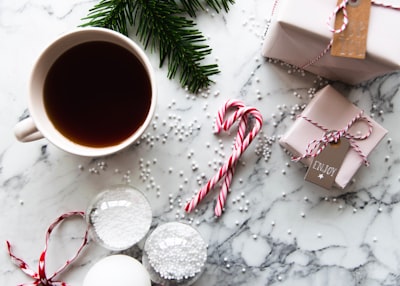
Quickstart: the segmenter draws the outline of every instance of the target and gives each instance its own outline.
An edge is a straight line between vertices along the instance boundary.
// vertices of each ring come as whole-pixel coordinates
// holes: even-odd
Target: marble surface
[[[168,80],[166,67],[159,68],[157,55],[147,52],[156,71],[159,96],[156,116],[140,142],[112,156],[95,159],[69,155],[43,140],[30,143],[20,143],[13,136],[13,126],[27,114],[27,84],[32,64],[42,49],[56,36],[81,24],[81,19],[97,1],[3,0],[0,4],[1,77],[0,84],[0,241],[10,240],[16,253],[35,269],[44,243],[46,229],[60,214],[74,210],[84,210],[94,196],[109,185],[129,182],[143,191],[153,207],[153,228],[162,222],[181,221],[190,223],[199,230],[209,244],[206,270],[195,285],[400,285],[400,197],[399,193],[400,167],[400,136],[398,132],[400,73],[393,73],[354,87],[333,83],[335,87],[389,130],[388,135],[369,157],[371,167],[361,167],[350,186],[343,191],[322,189],[302,180],[306,169],[290,160],[275,140],[294,122],[290,111],[310,101],[310,95],[327,83],[314,75],[294,73],[284,66],[267,62],[260,54],[263,34],[273,4],[272,0],[237,0],[228,13],[217,14],[210,11],[198,14],[197,22],[214,51],[207,61],[219,63],[221,73],[213,78],[216,83],[198,95],[190,95],[174,80]],[[218,189],[211,193],[199,207],[199,211],[188,215],[183,210],[184,203],[214,174],[216,167],[230,155],[234,134],[213,135],[213,122],[218,109],[228,98],[238,98],[258,108],[264,116],[263,131],[243,155],[235,175],[225,212],[220,219],[215,219],[213,211]],[[65,262],[76,250],[83,236],[85,224],[78,219],[71,219],[54,231],[48,255],[47,272],[51,273]],[[80,257],[60,278],[71,285],[81,285],[84,276],[94,263],[111,252],[91,242]],[[0,254],[0,284],[9,286],[31,281],[11,263],[5,245]],[[124,252],[140,259],[143,242]]]

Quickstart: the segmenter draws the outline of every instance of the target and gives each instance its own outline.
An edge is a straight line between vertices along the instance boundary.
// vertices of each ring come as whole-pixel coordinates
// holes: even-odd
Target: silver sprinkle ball
[[[145,243],[143,257],[143,263],[149,272],[152,281],[164,285],[191,285],[200,276],[204,269],[207,256],[207,245],[197,230],[187,224],[178,222],[170,222],[159,226],[150,234]]]

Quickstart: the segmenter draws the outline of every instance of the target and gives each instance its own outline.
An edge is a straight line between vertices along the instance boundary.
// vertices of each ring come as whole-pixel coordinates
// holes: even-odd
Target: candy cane
[[[213,131],[217,134],[220,132],[223,126],[224,119],[228,110],[233,107],[240,108],[246,107],[245,106],[245,105],[242,101],[233,99],[229,99],[220,109],[217,114],[217,116],[215,124],[215,131]]]
[[[185,209],[187,212],[191,212],[206,195],[213,189],[220,179],[226,175],[230,169],[234,166],[241,155],[247,148],[251,142],[261,129],[263,120],[261,113],[256,109],[252,107],[243,107],[236,111],[229,121],[228,120],[224,126],[227,127],[234,123],[233,118],[238,118],[248,113],[251,113],[255,120],[253,128],[246,136],[243,140],[241,145],[234,149],[231,155],[228,160],[218,171],[197,194],[186,206]]]
[[[238,161],[236,161],[233,165],[228,171],[226,175],[219,194],[216,206],[215,207],[215,214],[217,217],[221,216],[227,197],[229,190],[233,177],[236,167]],[[243,142],[243,141],[247,127],[248,121],[248,117],[244,115],[240,122],[238,131],[235,142],[234,149],[238,149]]]
[[[232,107],[243,108],[245,106],[243,102],[238,100],[228,100],[226,104],[219,110],[216,123],[216,129],[218,133],[221,129],[228,130],[231,126],[236,120],[239,116],[237,111],[232,115],[229,121],[223,121],[227,110]],[[215,213],[217,217],[221,216],[222,212],[229,190],[235,170],[237,164],[237,160],[236,162],[228,171],[226,175],[220,191],[215,209]],[[247,127],[247,116],[243,116],[240,122],[236,139],[234,146],[234,149],[238,149],[242,143],[244,138]]]

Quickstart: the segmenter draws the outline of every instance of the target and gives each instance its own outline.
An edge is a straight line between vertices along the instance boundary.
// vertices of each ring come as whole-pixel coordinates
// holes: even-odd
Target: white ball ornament
[[[88,272],[85,277],[83,282],[83,286],[151,286],[150,276],[142,264],[138,261],[130,256],[117,254],[119,255],[112,255],[102,259],[95,264]]]

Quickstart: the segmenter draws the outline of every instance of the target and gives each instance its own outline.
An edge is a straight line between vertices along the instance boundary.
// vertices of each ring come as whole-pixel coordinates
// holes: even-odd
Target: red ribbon
[[[87,244],[88,240],[88,236],[89,226],[86,230],[83,241],[81,245],[75,255],[71,258],[51,276],[47,277],[45,269],[46,265],[46,255],[50,236],[55,227],[59,224],[64,220],[72,216],[79,216],[84,217],[84,212],[78,211],[69,212],[58,217],[49,227],[46,234],[45,247],[41,254],[39,259],[38,272],[36,272],[29,267],[23,260],[17,257],[12,253],[11,249],[11,245],[9,241],[6,241],[7,249],[12,262],[16,265],[27,275],[35,280],[31,283],[19,284],[19,286],[32,286],[36,285],[49,286],[67,286],[67,283],[60,281],[54,280],[56,276],[62,272],[66,268],[76,259],[83,249]]]
[[[364,164],[368,166],[369,164],[367,157],[359,147],[355,141],[358,140],[364,140],[368,138],[372,133],[373,128],[372,123],[367,117],[363,116],[363,111],[360,111],[355,117],[351,119],[345,127],[340,130],[333,131],[321,125],[317,122],[307,117],[308,116],[300,115],[299,117],[304,119],[312,124],[326,132],[320,139],[311,140],[307,147],[305,152],[302,156],[292,157],[292,161],[299,161],[306,158],[311,157],[315,157],[319,155],[324,149],[328,143],[335,142],[339,140],[343,137],[348,139],[351,147],[355,151],[356,151],[363,160]],[[367,133],[363,135],[354,135],[349,133],[349,130],[355,122],[360,121],[360,120],[366,122],[368,127]]]

